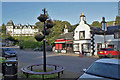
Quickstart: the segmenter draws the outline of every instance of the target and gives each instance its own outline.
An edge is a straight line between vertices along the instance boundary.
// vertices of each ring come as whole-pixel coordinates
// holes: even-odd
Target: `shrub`
[[[39,42],[27,41],[23,41],[25,42],[21,42],[20,41],[19,46],[23,46],[23,48],[29,48],[33,49],[37,47],[41,48],[43,43],[44,42]]]

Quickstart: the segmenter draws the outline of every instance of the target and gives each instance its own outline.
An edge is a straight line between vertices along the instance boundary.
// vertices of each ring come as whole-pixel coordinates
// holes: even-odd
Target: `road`
[[[65,70],[65,72],[64,70],[65,76],[62,77],[69,78],[76,78],[83,74],[83,72],[81,72],[83,68],[88,68],[96,59],[97,61],[97,58],[89,57],[82,57],[82,58],[77,55],[66,55],[58,53],[51,52],[47,52],[47,63],[50,64],[54,64],[63,66]],[[24,50],[16,49],[18,56],[19,66],[19,70],[20,72],[20,68],[31,64],[39,64],[43,63],[43,52],[28,50]],[[68,74],[70,75],[67,75]]]
[[[83,57],[81,58],[80,56],[73,54],[69,55],[71,54],[63,54],[51,52],[47,52],[47,63],[50,64],[54,64],[63,66],[65,70],[63,75],[60,77],[65,78],[78,78],[81,74],[82,76],[83,72],[81,72],[83,68],[88,68],[94,61],[98,59],[99,58],[87,57]],[[16,49],[18,56],[18,62],[19,66],[18,67],[18,71],[21,72],[20,69],[25,66],[32,64],[39,64],[43,63],[43,52],[28,50],[24,50]]]

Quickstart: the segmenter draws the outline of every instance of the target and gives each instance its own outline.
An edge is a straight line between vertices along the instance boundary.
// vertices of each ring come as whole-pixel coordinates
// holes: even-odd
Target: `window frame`
[[[85,39],[85,31],[79,31],[79,39],[81,40]],[[83,38],[81,38],[81,32],[83,34]]]
[[[120,32],[115,32],[114,35],[114,39],[119,39],[120,37],[119,33],[120,35]]]
[[[84,43],[83,42],[82,47],[82,52],[86,53],[90,53],[91,51],[91,44],[89,43]],[[84,47],[83,46],[86,45],[87,45],[87,50],[89,51],[84,51]],[[89,45],[89,46],[88,47],[88,45]]]

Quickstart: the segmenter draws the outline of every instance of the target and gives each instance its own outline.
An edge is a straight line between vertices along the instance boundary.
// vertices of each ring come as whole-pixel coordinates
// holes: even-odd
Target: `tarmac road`
[[[51,52],[47,52],[47,63],[50,64],[54,64],[63,66],[65,70],[63,75],[60,77],[65,78],[78,78],[81,74],[82,76],[83,72],[81,72],[83,68],[88,68],[92,63],[98,59],[99,58],[89,57],[82,57],[82,59],[79,55],[73,54],[64,54]],[[19,68],[19,72],[21,72],[20,69],[25,66],[32,64],[39,64],[43,63],[43,52],[30,50],[24,50],[16,49],[18,56],[19,66],[18,70]]]

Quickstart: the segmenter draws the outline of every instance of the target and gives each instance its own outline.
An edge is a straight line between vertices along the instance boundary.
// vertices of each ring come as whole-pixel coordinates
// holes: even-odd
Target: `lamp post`
[[[41,14],[37,19],[42,22],[44,22],[44,28],[45,29],[41,32],[45,34],[44,35],[40,33],[35,36],[35,39],[38,41],[42,41],[43,39],[43,56],[44,54],[43,61],[44,64],[43,65],[44,72],[46,72],[46,46],[45,48],[46,42],[45,35],[50,35],[48,34],[52,31],[48,30],[53,27],[55,25],[50,18],[50,20],[48,20],[46,19],[48,19],[48,15],[47,17],[46,12],[47,12],[45,8],[43,10],[44,14]],[[46,24],[45,22],[47,20],[47,22]],[[47,28],[46,29],[46,27],[47,27]]]
[[[46,72],[46,51],[45,47],[46,43],[45,34],[45,20],[44,23],[44,37],[43,44],[43,48],[44,60],[44,64],[43,69],[44,67],[44,72]],[[45,7],[44,9],[44,16],[45,14]]]
[[[36,41],[42,41],[43,39],[43,57],[44,55],[43,60],[43,69],[45,73],[46,71],[46,51],[45,47],[46,43],[45,35],[46,31],[45,29],[46,23],[45,22],[47,18],[46,17],[46,13],[45,15],[46,12],[45,7],[43,10],[44,14],[40,15],[37,19],[42,22],[44,22],[44,30],[43,31],[44,35],[43,36],[41,35],[37,35],[41,37],[38,37],[38,40]]]
[[[105,17],[102,17],[102,23],[101,21],[102,27],[102,29],[104,33],[104,48],[106,48],[106,37],[105,37],[107,29],[107,22],[105,21]]]

